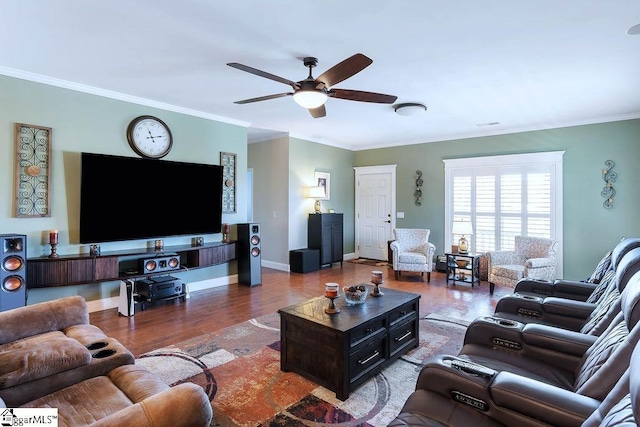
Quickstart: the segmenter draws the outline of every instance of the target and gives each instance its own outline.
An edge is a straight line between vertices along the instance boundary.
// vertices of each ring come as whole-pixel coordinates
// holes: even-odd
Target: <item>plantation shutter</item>
[[[561,165],[562,152],[554,152],[461,159],[445,160],[446,177],[445,182],[445,204],[446,226],[445,235],[449,235],[449,239],[445,242],[448,247],[460,237],[451,235],[451,225],[453,221],[462,220],[471,221],[474,234],[466,237],[471,243],[472,252],[481,253],[497,250],[514,250],[514,236],[520,235],[549,238],[560,240],[562,223],[561,219],[562,183]]]

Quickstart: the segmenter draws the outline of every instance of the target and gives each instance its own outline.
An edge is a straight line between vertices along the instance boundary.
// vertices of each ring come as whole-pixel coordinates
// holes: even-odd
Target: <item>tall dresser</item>
[[[343,213],[320,213],[318,214],[309,214],[308,225],[308,247],[312,249],[318,249],[320,253],[320,266],[330,265],[338,261],[342,267],[343,259]]]

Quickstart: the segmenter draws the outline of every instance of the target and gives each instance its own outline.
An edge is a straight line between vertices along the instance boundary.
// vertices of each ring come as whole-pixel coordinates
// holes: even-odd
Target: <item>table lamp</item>
[[[452,234],[461,236],[458,243],[459,249],[460,254],[468,254],[469,244],[464,235],[473,235],[473,230],[471,222],[465,221],[454,221],[452,228]]]
[[[314,209],[316,214],[321,212],[321,207],[319,199],[325,196],[325,191],[323,187],[310,187],[308,190],[308,197],[311,198],[315,199]]]

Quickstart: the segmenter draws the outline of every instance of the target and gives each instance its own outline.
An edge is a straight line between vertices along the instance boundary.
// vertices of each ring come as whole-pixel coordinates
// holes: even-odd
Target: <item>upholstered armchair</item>
[[[548,281],[553,281],[556,277],[556,252],[558,242],[551,239],[521,236],[515,236],[515,246],[513,251],[495,251],[487,253],[490,288],[492,294],[496,283],[497,284],[513,288],[520,279],[527,278]]]
[[[427,281],[430,282],[430,275],[433,268],[433,259],[435,252],[435,246],[428,241],[430,233],[430,229],[394,229],[395,241],[391,242],[392,256],[393,258],[392,263],[396,281],[402,271],[409,272],[420,272],[422,277],[427,272]]]

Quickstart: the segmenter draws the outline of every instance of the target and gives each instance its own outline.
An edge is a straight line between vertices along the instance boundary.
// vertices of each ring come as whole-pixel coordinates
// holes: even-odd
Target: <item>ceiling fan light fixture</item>
[[[314,109],[319,107],[323,105],[326,101],[328,97],[324,92],[316,90],[298,90],[293,94],[293,98],[296,103],[304,108],[309,109]]]
[[[640,35],[640,23],[629,28],[627,32],[628,35]]]
[[[427,108],[425,105],[418,103],[402,103],[394,106],[394,111],[398,114],[404,116],[412,116],[427,110]]]

